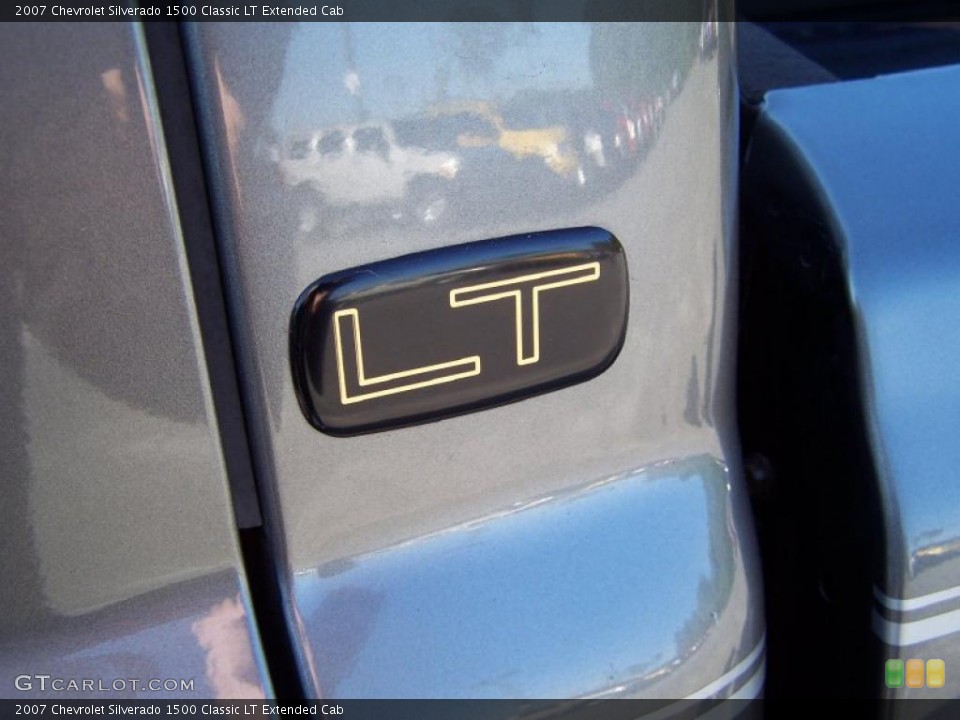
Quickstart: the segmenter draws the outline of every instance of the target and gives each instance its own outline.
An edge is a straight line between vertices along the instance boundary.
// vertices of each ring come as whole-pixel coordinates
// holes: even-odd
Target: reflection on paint
[[[100,77],[104,87],[109,96],[111,110],[115,118],[118,122],[125,123],[129,122],[129,114],[127,106],[127,93],[121,69],[117,68],[113,68],[102,73]]]
[[[234,597],[226,599],[212,607],[205,616],[193,623],[192,632],[206,654],[205,665],[207,678],[217,700],[234,699],[263,699],[265,695],[258,678],[258,670],[247,634],[247,624],[244,607],[239,594]]]
[[[619,696],[646,695],[680,696],[697,690],[670,676],[701,650],[709,657],[713,643],[722,642],[727,654],[741,642],[742,626],[732,627],[721,619],[733,594],[745,592],[743,573],[733,549],[736,540],[730,517],[726,469],[712,458],[700,457],[602,480],[573,491],[536,499],[498,513],[368,554],[330,563],[296,578],[297,593],[315,657],[319,684],[335,697],[564,697],[611,692]],[[716,678],[728,670],[717,662]]]
[[[392,51],[398,35],[372,23],[353,26],[299,25],[293,34],[288,48],[290,77],[283,79],[274,108],[272,154],[285,184],[294,189],[302,233],[319,227],[322,207],[342,209],[381,207],[395,220],[429,224],[451,219],[460,205],[494,188],[481,186],[484,168],[497,165],[503,188],[512,187],[511,175],[525,183],[546,182],[557,186],[545,196],[554,211],[617,188],[633,173],[659,137],[669,104],[679,95],[695,58],[705,61],[717,53],[717,23],[666,23],[653,44],[637,44],[634,30],[604,24],[506,23],[487,28],[438,23],[403,38],[403,44]],[[512,196],[494,199],[502,211],[516,201]],[[316,67],[343,68],[343,72],[314,73]],[[422,71],[433,66],[445,68],[439,75]],[[298,76],[305,68],[312,74],[308,81]],[[564,47],[564,53],[551,52],[551,47]]]

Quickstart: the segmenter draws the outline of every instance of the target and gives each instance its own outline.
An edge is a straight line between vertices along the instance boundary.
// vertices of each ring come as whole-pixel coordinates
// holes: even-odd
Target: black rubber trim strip
[[[144,29],[175,192],[179,216],[203,342],[203,346],[227,472],[231,489],[237,526],[243,530],[263,524],[247,439],[247,432],[225,305],[219,260],[217,255],[200,153],[179,37],[175,23],[144,23]]]
[[[269,673],[277,696],[286,700],[304,699],[292,632],[285,621],[282,562],[266,534],[252,455],[248,421],[245,414],[217,244],[188,70],[178,22],[152,22],[143,24],[188,261],[219,428],[253,608]]]

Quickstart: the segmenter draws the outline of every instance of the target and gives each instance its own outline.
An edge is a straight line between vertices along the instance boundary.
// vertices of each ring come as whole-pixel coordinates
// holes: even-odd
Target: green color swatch
[[[885,679],[887,688],[898,688],[903,686],[904,682],[904,664],[902,660],[898,659],[891,659],[886,661],[885,668]]]

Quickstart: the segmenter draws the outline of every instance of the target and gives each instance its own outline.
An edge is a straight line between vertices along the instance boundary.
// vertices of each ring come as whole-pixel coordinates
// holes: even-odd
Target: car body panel
[[[881,560],[874,572],[873,627],[889,658],[943,659],[948,667],[957,662],[956,632],[960,632],[960,557],[957,538],[960,527],[960,492],[949,479],[960,458],[954,432],[960,408],[956,379],[956,358],[960,343],[956,319],[960,306],[960,254],[956,252],[960,215],[955,193],[960,179],[960,137],[955,126],[960,109],[960,67],[954,66],[842,83],[770,92],[760,115],[745,172],[748,191],[777,193],[822,229],[808,241],[831,246],[852,311],[859,380],[857,399],[862,407],[882,527],[873,540]],[[950,688],[884,688],[881,668],[876,669],[876,687],[888,697],[944,697]],[[822,527],[817,533],[838,533],[843,529]]]
[[[718,43],[703,44],[700,24],[326,25],[205,24],[189,27],[186,38],[209,163],[208,170],[254,446],[273,540],[287,559],[287,612],[308,693],[348,697],[417,694],[444,697],[604,694],[676,697],[704,692],[729,695],[762,677],[763,622],[754,542],[739,461],[733,398],[736,123],[731,26],[722,26]],[[513,404],[425,425],[342,439],[316,432],[300,414],[287,355],[289,315],[304,286],[332,272],[405,254],[505,235],[585,225],[602,226],[622,240],[630,270],[630,319],[621,356],[603,375],[576,386]],[[432,212],[379,212],[368,203],[326,203],[317,193],[295,194],[276,163],[288,135],[372,123],[392,127],[404,143],[457,156],[457,175],[406,194],[414,208],[423,190]],[[660,543],[669,528],[639,523],[659,508],[678,521],[668,532],[681,534],[689,521],[691,564],[676,614],[662,607],[671,550]],[[606,673],[593,666],[603,654],[587,638],[608,638],[611,627],[640,628],[683,639],[653,652],[640,635],[620,644]],[[622,497],[639,524],[619,518],[604,492]],[[501,118],[504,131],[478,143],[487,117]],[[584,513],[566,536],[557,529],[572,508]],[[548,654],[565,654],[576,677],[561,674]],[[401,655],[412,662],[407,686],[393,672]],[[610,520],[607,550],[587,540]],[[690,515],[682,521],[670,499],[686,494]],[[626,122],[640,140],[630,147],[619,128]],[[542,567],[525,545],[550,550]],[[658,686],[646,676],[659,669],[671,677]],[[454,589],[441,591],[452,580],[488,597]],[[646,548],[633,557],[624,543],[640,540]],[[551,599],[544,586],[580,597]]]
[[[6,34],[0,51],[5,159],[0,174],[4,197],[0,253],[2,392],[0,431],[6,492],[0,510],[3,537],[0,660],[3,696],[78,697],[261,697],[271,692],[253,621],[191,286],[142,34],[137,24],[28,24]],[[189,680],[193,685],[154,692],[112,687],[112,679]],[[106,689],[52,687],[34,677],[45,674],[60,681],[95,677]]]

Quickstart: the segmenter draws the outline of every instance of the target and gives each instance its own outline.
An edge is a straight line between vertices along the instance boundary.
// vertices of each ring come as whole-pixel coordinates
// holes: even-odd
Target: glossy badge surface
[[[624,341],[628,309],[628,277],[624,252],[616,237],[601,228],[584,227],[493,239],[404,256],[327,275],[309,286],[296,302],[291,325],[291,363],[299,402],[310,423],[330,434],[347,435],[412,424],[512,401],[589,379],[604,371],[615,359]]]

